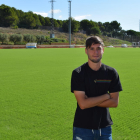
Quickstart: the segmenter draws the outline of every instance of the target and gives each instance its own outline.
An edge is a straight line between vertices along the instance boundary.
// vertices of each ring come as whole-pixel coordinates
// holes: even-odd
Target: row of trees
[[[0,33],[0,40],[1,44],[5,44],[4,43],[8,44],[8,42],[13,42],[14,44],[18,44],[16,43],[20,44],[22,42],[24,44],[26,44],[28,42],[36,42],[41,44],[41,43],[45,42],[49,44],[52,42],[64,42],[67,40],[54,38],[52,39],[47,36],[41,35],[36,35],[36,36],[28,34],[20,35],[22,34],[11,34],[11,35],[4,33],[6,34]]]
[[[126,31],[122,29],[121,24],[116,21],[101,23],[103,22],[97,22],[90,20],[85,19],[80,21],[80,22],[72,18],[71,21],[71,29],[72,33],[79,32],[77,31],[82,31],[86,32],[87,35],[93,34],[96,35],[102,35],[110,37],[118,38],[130,41],[132,41],[136,40],[140,38],[140,33],[133,30],[128,30]],[[13,7],[5,6],[7,5],[2,4],[0,7],[0,26],[2,27],[25,28],[32,29],[39,28],[42,26],[51,26],[51,21],[52,19],[48,17],[43,17],[40,15],[38,15],[30,11],[28,12],[23,12],[22,10],[18,10]],[[68,32],[68,28],[69,20],[58,20],[54,19],[54,27],[61,28],[64,32]]]
[[[0,7],[0,26],[3,27],[10,27],[10,26],[14,28],[26,28],[31,29],[38,28],[41,26],[51,26],[51,21],[52,19],[48,17],[44,17],[36,14],[31,11],[27,12],[23,12],[22,10],[18,10],[13,7],[10,7],[6,5],[2,4]],[[71,20],[72,22],[71,21],[72,28],[71,26],[72,32],[79,32],[77,31],[82,30],[86,31],[87,34],[99,34],[103,33],[106,35],[107,33],[111,33],[112,29],[115,32],[119,31],[121,29],[120,25],[121,24],[116,21],[110,22],[112,23],[107,22],[105,23],[97,22],[90,20],[90,21],[85,19],[79,22],[72,18]],[[62,28],[64,32],[68,32],[68,28],[69,20],[58,20],[54,19],[54,27]]]
[[[38,15],[32,12],[33,11],[25,12],[21,11],[23,10],[18,10],[13,7],[10,7],[6,5],[2,4],[0,7],[0,26],[5,27],[9,27],[11,26],[15,28],[19,27],[22,28],[26,28],[30,29],[39,28],[41,26],[51,26],[51,18],[47,17],[45,17],[45,18],[40,15]],[[62,27],[62,21],[60,20],[55,20],[54,18],[54,26],[57,27]]]

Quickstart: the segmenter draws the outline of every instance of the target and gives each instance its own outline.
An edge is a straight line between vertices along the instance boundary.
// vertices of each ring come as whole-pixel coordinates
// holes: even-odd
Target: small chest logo
[[[110,83],[111,81],[111,80],[99,79],[100,80],[95,79],[94,82],[97,83]]]

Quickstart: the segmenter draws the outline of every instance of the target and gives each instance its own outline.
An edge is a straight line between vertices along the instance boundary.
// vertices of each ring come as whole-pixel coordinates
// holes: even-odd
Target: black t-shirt
[[[84,91],[87,96],[90,97],[94,97],[99,96],[105,94],[109,92],[109,93],[122,91],[122,89],[118,73],[117,72],[115,69],[104,64],[103,63],[98,71],[96,71],[92,70],[89,66],[88,63],[86,63],[81,66],[77,68],[72,72],[71,85],[71,92],[73,92],[75,90],[80,91]],[[99,129],[113,124],[109,111],[109,108],[97,107],[97,106],[90,108],[81,110],[77,102],[77,109],[76,109],[74,121],[73,126],[82,128],[93,129]]]

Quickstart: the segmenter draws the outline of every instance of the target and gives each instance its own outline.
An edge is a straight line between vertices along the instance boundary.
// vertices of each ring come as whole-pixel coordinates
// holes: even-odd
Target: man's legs
[[[112,130],[111,126],[109,126],[98,130],[88,129],[74,127],[73,130],[73,140],[112,140]]]

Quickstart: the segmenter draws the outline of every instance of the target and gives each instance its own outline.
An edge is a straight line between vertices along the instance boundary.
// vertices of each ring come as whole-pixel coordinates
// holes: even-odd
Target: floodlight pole
[[[52,20],[51,19],[52,24],[51,35],[50,33],[50,38],[54,38],[55,37],[54,32],[54,26],[53,13],[53,2],[56,2],[53,0],[49,1],[52,3],[51,8]]]
[[[69,47],[71,47],[71,0],[68,0],[69,4]]]
[[[140,31],[140,19],[139,21],[139,33]]]

